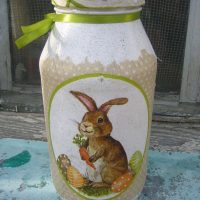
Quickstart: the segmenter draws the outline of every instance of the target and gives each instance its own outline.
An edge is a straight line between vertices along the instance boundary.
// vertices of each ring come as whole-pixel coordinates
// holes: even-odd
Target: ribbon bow
[[[140,11],[136,12],[123,14],[76,14],[72,13],[66,14],[59,14],[53,13],[47,14],[44,16],[44,20],[38,22],[34,24],[27,26],[23,26],[21,27],[23,34],[20,38],[18,38],[15,42],[19,50],[20,49],[24,47],[40,37],[50,31],[53,27],[55,22],[76,23],[90,23],[96,24],[113,23],[117,23],[128,22],[136,20],[140,18]]]

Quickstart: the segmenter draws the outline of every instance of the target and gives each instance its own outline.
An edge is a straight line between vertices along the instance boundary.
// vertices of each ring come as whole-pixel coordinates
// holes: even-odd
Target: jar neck
[[[67,8],[55,7],[54,10],[55,10],[57,14],[79,14],[96,15],[111,15],[122,14],[126,14],[140,12],[142,9],[142,7],[121,8],[115,9],[84,9],[73,9]]]

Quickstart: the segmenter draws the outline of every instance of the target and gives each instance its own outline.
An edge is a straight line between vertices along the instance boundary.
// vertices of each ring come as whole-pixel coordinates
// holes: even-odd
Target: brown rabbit
[[[84,116],[81,123],[79,125],[79,129],[80,133],[87,137],[88,139],[86,146],[88,150],[90,157],[90,162],[97,164],[98,160],[101,163],[100,170],[93,173],[98,173],[101,179],[91,180],[94,181],[92,185],[95,187],[110,187],[113,182],[119,177],[128,171],[128,162],[126,153],[123,147],[120,142],[111,137],[112,128],[112,124],[109,119],[107,114],[110,109],[113,105],[122,105],[128,102],[128,98],[118,98],[110,100],[102,105],[98,109],[95,102],[92,98],[85,94],[77,91],[71,91],[71,95],[72,94],[87,108],[88,112]]]

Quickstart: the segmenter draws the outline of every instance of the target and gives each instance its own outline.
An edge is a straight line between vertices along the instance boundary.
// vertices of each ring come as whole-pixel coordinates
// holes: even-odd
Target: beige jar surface
[[[48,39],[40,59],[40,69],[41,75],[46,123],[53,181],[58,192],[63,199],[123,199],[131,200],[136,198],[140,193],[145,182],[151,124],[156,72],[156,57],[140,20],[138,19],[130,22],[100,24],[78,23],[56,23]],[[140,12],[141,9],[110,10],[110,12],[70,10],[56,8],[57,13],[69,13],[96,14],[101,15]]]

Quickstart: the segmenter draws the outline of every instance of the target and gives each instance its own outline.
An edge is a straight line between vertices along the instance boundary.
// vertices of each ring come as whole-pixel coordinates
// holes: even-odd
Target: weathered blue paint
[[[4,160],[8,159],[14,155],[19,154],[26,151],[30,153],[31,157],[30,161],[25,164],[20,166],[17,168],[6,167],[0,168],[0,200],[42,200],[56,200],[60,199],[54,188],[50,177],[49,160],[47,145],[45,142],[41,142],[9,139],[2,139],[0,142],[0,160]],[[200,200],[200,153],[168,152],[150,151],[149,160],[149,164],[147,181],[139,200]]]
[[[59,200],[58,195],[55,190],[50,177],[49,162],[49,158],[47,146],[47,143],[43,142],[39,142],[22,140],[6,139],[2,139],[0,142],[0,160],[4,160],[24,151],[28,151],[31,155],[31,161],[17,168],[0,168],[0,200],[10,200],[14,199],[19,200]]]
[[[23,165],[24,165],[30,161],[31,157],[30,153],[28,151],[24,151],[8,159],[2,160],[0,162],[0,168],[6,167],[10,167],[14,168],[19,167]]]
[[[148,175],[145,187],[141,196],[138,200],[200,200],[200,164],[199,153],[170,152],[150,151],[149,160]]]

